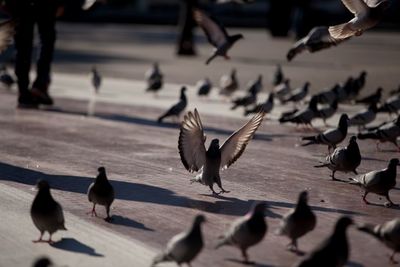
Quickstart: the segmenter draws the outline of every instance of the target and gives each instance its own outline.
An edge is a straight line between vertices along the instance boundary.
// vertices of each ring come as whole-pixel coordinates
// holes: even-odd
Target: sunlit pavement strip
[[[40,256],[47,255],[59,266],[149,266],[152,258],[156,252],[152,250],[145,245],[133,240],[125,238],[97,226],[84,221],[68,212],[64,212],[66,223],[67,231],[60,231],[53,235],[53,240],[57,242],[53,246],[46,243],[39,243],[35,244],[31,241],[38,238],[39,234],[38,230],[34,226],[29,215],[30,205],[33,199],[33,195],[0,183],[0,212],[1,216],[0,231],[0,266],[31,266],[32,260]],[[173,266],[168,264],[162,266]]]

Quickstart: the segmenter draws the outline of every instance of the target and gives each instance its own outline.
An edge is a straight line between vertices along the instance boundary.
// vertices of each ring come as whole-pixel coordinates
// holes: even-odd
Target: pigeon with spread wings
[[[197,23],[203,30],[206,35],[208,40],[215,48],[213,55],[206,60],[206,64],[209,64],[212,60],[218,56],[222,56],[229,60],[229,56],[227,54],[228,50],[232,47],[235,42],[243,38],[242,34],[229,35],[224,27],[213,18],[206,15],[202,10],[195,8],[193,12],[194,19]]]
[[[220,148],[219,143],[219,139],[212,140],[207,151],[205,145],[206,138],[204,134],[204,129],[197,108],[193,112],[189,112],[185,116],[180,129],[178,147],[182,163],[189,172],[200,172],[195,178],[190,181],[194,182],[198,182],[209,187],[214,194],[218,194],[212,189],[215,182],[221,189],[220,193],[229,192],[223,189],[220,177],[220,169],[226,169],[236,161],[242,154],[258,128],[261,124],[265,114],[263,111],[258,112],[254,117],[238,130],[231,135]]]

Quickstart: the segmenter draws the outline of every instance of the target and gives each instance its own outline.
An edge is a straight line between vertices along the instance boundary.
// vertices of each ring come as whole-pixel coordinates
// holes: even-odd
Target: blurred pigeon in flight
[[[281,66],[279,65],[277,65],[276,68],[273,79],[273,86],[276,86],[282,83],[283,81],[284,83],[284,74]]]
[[[196,86],[198,93],[199,96],[208,96],[212,88],[212,84],[209,78],[205,78],[197,82]]]
[[[159,65],[156,61],[150,69],[146,71],[145,75],[146,83],[147,81],[147,86],[146,91],[148,92],[152,92],[156,93],[162,88],[163,84],[163,75],[160,70]]]
[[[30,212],[33,222],[36,227],[40,232],[40,236],[38,240],[32,242],[44,242],[53,243],[52,236],[56,231],[61,230],[66,230],[64,223],[64,217],[62,208],[60,204],[54,200],[50,192],[50,187],[47,181],[41,179],[37,184],[38,192],[33,201]],[[43,236],[46,231],[49,233],[49,237],[48,241],[43,241]]]
[[[247,91],[251,94],[257,94],[263,90],[262,75],[259,75],[256,80],[251,81],[249,82]]]
[[[333,233],[326,239],[315,248],[298,263],[293,266],[296,267],[343,267],[347,263],[349,256],[349,244],[347,238],[346,231],[349,226],[353,224],[353,220],[348,217],[341,217],[336,223]]]
[[[248,109],[245,109],[244,115],[247,116],[247,115],[256,113],[262,110],[266,113],[270,113],[273,108],[274,104],[274,93],[270,93],[268,97],[264,103],[261,103],[256,105],[252,108]]]
[[[0,69],[0,82],[8,89],[10,89],[12,85],[16,82],[12,75],[7,71],[7,68],[4,64]]]
[[[358,100],[356,100],[356,103],[360,103],[370,105],[376,104],[375,105],[379,103],[382,97],[383,89],[384,88],[380,87],[376,90],[376,92],[372,94]]]
[[[93,209],[88,213],[98,217],[95,208],[97,203],[99,205],[105,206],[107,215],[104,221],[111,222],[110,211],[110,207],[114,200],[114,189],[107,178],[106,171],[104,167],[98,167],[98,174],[94,182],[90,184],[87,194],[88,196],[88,200],[93,203]]]
[[[342,0],[342,2],[349,11],[354,14],[354,18],[353,18],[348,22],[342,24],[329,27],[329,32],[332,38],[339,39],[345,39],[354,36],[360,36],[364,31],[377,25],[384,15],[385,10],[389,7],[389,0],[374,1],[374,5],[369,5],[369,1],[365,0]]]
[[[376,194],[382,196],[386,197],[390,205],[394,205],[389,196],[389,191],[394,188],[396,184],[397,168],[399,164],[399,159],[394,158],[389,161],[387,168],[380,170],[372,171],[354,178],[350,178],[350,183],[358,185],[362,187],[365,191],[362,198],[365,204],[370,204],[366,199],[367,195],[371,192]]]
[[[219,238],[221,239],[218,243],[215,248],[217,249],[222,246],[228,245],[230,246],[234,246],[240,249],[245,263],[250,263],[247,251],[248,248],[257,244],[261,242],[266,234],[268,229],[268,227],[264,217],[264,214],[266,207],[265,203],[256,203],[253,207],[246,215],[234,221],[224,235]]]
[[[157,122],[160,123],[167,117],[173,116],[177,118],[179,118],[180,114],[184,111],[187,106],[187,98],[185,93],[187,89],[186,88],[184,85],[181,89],[179,102],[174,105],[161,116],[158,118]]]
[[[194,19],[203,30],[210,44],[214,46],[215,48],[213,55],[206,60],[206,64],[209,64],[212,60],[218,56],[222,56],[229,60],[229,56],[227,54],[229,50],[238,40],[243,38],[243,34],[229,35],[224,27],[219,23],[215,19],[208,16],[201,9],[195,8],[193,12]]]
[[[201,215],[197,215],[194,219],[192,224],[190,228],[186,231],[176,235],[167,243],[165,250],[154,258],[151,266],[154,266],[159,263],[163,262],[174,261],[180,266],[184,263],[188,264],[188,266],[192,266],[190,264],[202,250],[204,245],[201,228],[202,223],[206,222],[205,216]]]
[[[312,211],[308,204],[308,191],[304,191],[299,194],[298,201],[296,207],[284,216],[281,222],[280,227],[277,232],[277,234],[286,236],[290,238],[291,242],[288,246],[290,250],[294,251],[298,251],[298,247],[297,240],[298,239],[314,229],[316,225],[317,220],[315,215]]]
[[[253,91],[254,92],[249,92],[249,93],[242,97],[237,98],[232,101],[233,105],[230,110],[234,110],[239,107],[242,106],[245,108],[248,106],[253,104],[256,103],[257,99],[257,92]]]
[[[259,112],[243,126],[232,134],[224,143],[220,148],[219,139],[213,139],[207,151],[205,145],[206,138],[200,116],[196,108],[193,113],[189,112],[185,116],[180,129],[178,148],[182,163],[189,172],[201,172],[191,181],[201,183],[209,187],[213,194],[217,194],[213,188],[214,182],[221,188],[221,193],[229,192],[223,189],[220,176],[220,169],[225,169],[231,166],[242,154],[258,128],[262,123],[265,113],[262,111]]]
[[[236,69],[232,69],[230,74],[223,75],[220,80],[220,89],[221,87],[220,94],[223,95],[230,96],[239,88],[239,84],[237,78]]]
[[[358,144],[357,145],[356,137],[352,136],[349,141],[348,147],[339,147],[334,150],[332,154],[328,155],[325,160],[321,165],[313,166],[318,168],[322,167],[326,167],[333,171],[331,176],[332,180],[337,180],[335,177],[335,172],[339,171],[347,173],[348,172],[352,172],[357,175],[358,174],[356,170],[359,165],[360,165],[361,161],[361,156]]]

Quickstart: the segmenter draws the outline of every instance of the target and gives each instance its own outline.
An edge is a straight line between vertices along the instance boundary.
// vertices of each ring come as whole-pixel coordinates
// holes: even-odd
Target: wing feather
[[[342,2],[346,7],[348,10],[354,14],[358,14],[362,13],[367,12],[369,8],[365,1],[361,0],[342,0]]]
[[[202,10],[196,8],[194,9],[193,10],[193,15],[194,19],[197,23],[203,30],[206,35],[209,42],[215,47],[219,47],[226,43],[228,35],[224,27],[214,19],[206,15]]]

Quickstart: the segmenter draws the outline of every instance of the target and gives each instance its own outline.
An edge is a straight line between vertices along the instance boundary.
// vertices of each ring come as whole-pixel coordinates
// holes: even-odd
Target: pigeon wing
[[[195,108],[194,113],[189,111],[187,115],[184,116],[184,119],[181,125],[178,146],[179,151],[182,163],[189,172],[199,171],[205,163],[206,155],[206,150],[204,145],[205,137],[203,128],[198,111]]]
[[[260,126],[265,114],[265,111],[260,111],[248,122],[238,130],[231,135],[224,143],[221,147],[221,167],[224,169],[228,168],[231,165],[239,158],[244,151],[247,145],[254,135],[259,126]]]
[[[215,47],[219,47],[226,43],[228,35],[224,27],[213,18],[210,17],[205,14],[202,10],[195,8],[193,11],[193,15],[194,19],[203,30],[206,35],[209,42]]]
[[[366,0],[342,0],[342,2],[349,11],[356,15],[362,13],[367,12],[369,8],[365,1],[368,1]]]

